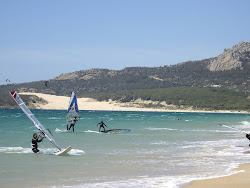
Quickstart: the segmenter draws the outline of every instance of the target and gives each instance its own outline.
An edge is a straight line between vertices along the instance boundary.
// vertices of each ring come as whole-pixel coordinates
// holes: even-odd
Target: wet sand
[[[243,164],[245,165],[240,165],[238,169],[237,167],[234,171],[235,172],[239,172],[239,173],[224,177],[218,178],[209,179],[205,180],[197,180],[192,182],[191,185],[183,187],[186,188],[249,188],[250,186],[250,164]]]

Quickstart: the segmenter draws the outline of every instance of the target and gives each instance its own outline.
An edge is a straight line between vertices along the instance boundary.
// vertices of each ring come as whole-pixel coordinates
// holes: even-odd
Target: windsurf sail
[[[37,119],[25,104],[20,97],[16,91],[12,91],[14,92],[10,92],[11,95],[16,102],[23,111],[27,116],[34,124],[44,135],[54,146],[60,150],[62,149],[56,144],[56,143],[52,136],[46,128],[45,130],[45,128]]]
[[[70,99],[68,108],[67,113],[67,124],[69,127],[72,123],[72,121],[76,121],[75,122],[79,120],[80,118],[80,116],[78,108],[77,100],[75,92],[73,91]]]

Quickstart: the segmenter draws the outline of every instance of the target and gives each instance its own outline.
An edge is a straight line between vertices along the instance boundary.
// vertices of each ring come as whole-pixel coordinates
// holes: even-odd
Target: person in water
[[[74,127],[76,123],[77,119],[76,118],[76,116],[74,120],[73,119],[71,124],[69,128],[69,129],[66,130],[70,130],[72,126],[73,130],[74,133]],[[67,127],[68,129],[68,124]]]
[[[46,137],[43,137],[39,140],[40,134],[38,136],[37,133],[35,133],[33,134],[32,143],[32,150],[34,153],[38,153],[39,152],[38,148],[38,144],[37,143],[42,141],[43,139],[44,138]]]
[[[247,137],[250,141],[250,133],[249,133],[247,134],[246,135],[246,139]],[[250,148],[250,143],[249,146]]]
[[[101,131],[100,132],[101,128],[103,128],[105,132],[105,127],[103,126],[106,126],[107,127],[105,123],[102,121],[101,122],[97,124],[97,126],[100,125],[99,130],[100,133]]]

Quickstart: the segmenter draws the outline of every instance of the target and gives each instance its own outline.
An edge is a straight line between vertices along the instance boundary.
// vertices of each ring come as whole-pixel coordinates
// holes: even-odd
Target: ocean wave
[[[63,118],[57,117],[50,117],[46,119],[52,119],[56,120],[57,119],[58,120]]]
[[[54,188],[65,188],[63,187],[72,188],[77,188],[75,187],[82,188],[86,187],[91,188],[96,188],[117,187],[125,187],[129,188],[140,187],[150,188],[154,187],[169,188],[179,188],[186,185],[191,182],[195,180],[201,180],[214,178],[223,177],[235,174],[242,172],[243,171],[232,171],[232,169],[236,168],[237,164],[234,164],[230,166],[223,172],[219,172],[215,175],[207,175],[203,174],[199,175],[195,175],[189,174],[191,175],[174,176],[170,176],[150,177],[147,175],[142,176],[138,176],[135,178],[130,178],[125,180],[113,181],[109,181],[97,183],[84,183],[76,185],[70,186],[51,186]]]
[[[148,127],[150,128],[144,128],[150,130],[155,130],[153,131],[158,130],[162,130],[173,131],[177,131],[179,129],[166,128],[152,128]]]
[[[31,148],[16,147],[0,147],[0,152],[5,153],[33,153],[31,149]]]
[[[31,148],[15,147],[0,147],[0,153],[9,153],[24,154],[28,154],[33,153],[33,152]],[[39,154],[51,155],[54,154],[57,150],[58,149],[52,148],[39,148]],[[82,150],[76,149],[71,149],[71,151],[67,153],[70,155],[82,155],[86,153]]]
[[[194,129],[192,130],[180,130],[178,131],[185,132],[208,132],[223,133],[229,133],[234,132],[236,131],[224,130],[226,131],[222,130],[204,130]]]
[[[152,145],[168,145],[168,142],[164,141],[159,141],[150,143]]]
[[[248,121],[242,121],[238,123],[240,123],[240,124],[235,126],[236,128],[249,129],[250,129],[250,122]]]

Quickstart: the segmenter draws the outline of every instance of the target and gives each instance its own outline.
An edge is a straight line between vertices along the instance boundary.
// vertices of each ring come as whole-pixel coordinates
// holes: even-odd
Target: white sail
[[[62,149],[56,144],[56,143],[52,136],[46,128],[45,130],[45,127],[40,123],[29,109],[22,100],[16,91],[12,91],[14,92],[10,92],[11,95],[16,102],[23,111],[27,116],[34,124],[45,136],[52,144],[60,150]]]
[[[68,108],[67,113],[67,124],[69,125],[71,124],[73,120],[79,120],[80,118],[80,116],[78,108],[77,100],[75,92],[73,91],[70,99]]]

